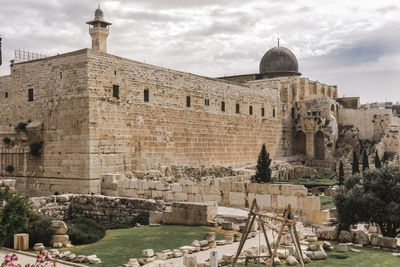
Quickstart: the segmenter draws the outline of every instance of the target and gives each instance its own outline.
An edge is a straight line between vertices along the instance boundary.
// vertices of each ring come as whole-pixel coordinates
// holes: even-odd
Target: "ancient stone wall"
[[[130,197],[148,199],[157,199],[169,202],[179,201],[198,202],[214,201],[223,206],[242,208],[248,208],[254,199],[257,199],[260,208],[267,211],[281,212],[290,203],[293,209],[301,213],[305,216],[321,209],[319,197],[307,196],[307,190],[303,185],[281,184],[261,184],[246,182],[236,182],[232,181],[228,178],[204,178],[200,180],[181,180],[180,183],[170,183],[159,181],[152,181],[136,179],[128,179],[121,175],[105,175],[102,181],[102,194],[106,195]]]
[[[281,119],[279,111],[273,117],[273,107],[279,103],[278,91],[269,89],[255,90],[243,85],[165,69],[105,54],[100,54],[90,51],[89,56],[90,125],[90,146],[91,158],[90,171],[92,179],[99,179],[103,173],[126,172],[136,170],[161,169],[166,166],[179,165],[199,167],[204,166],[242,166],[256,161],[261,146],[264,142],[273,158],[280,155]],[[118,85],[119,97],[113,97],[113,89]],[[144,90],[148,90],[148,103],[144,98]],[[236,104],[239,104],[239,113],[236,113]],[[190,107],[187,106],[190,96]],[[264,117],[261,111],[264,107]]]
[[[129,198],[123,197],[115,197],[96,195],[84,195],[69,194],[46,197],[35,197],[30,199],[34,202],[36,208],[40,214],[48,216],[54,217],[60,220],[66,220],[83,217],[95,220],[107,225],[117,222],[120,219],[132,218],[141,213],[147,213],[154,211],[161,212],[164,207],[164,202],[162,201]]]
[[[364,139],[373,140],[376,142],[380,141],[387,127],[392,124],[393,118],[392,111],[388,109],[348,109],[340,107],[338,121],[339,127],[351,126],[355,126],[358,130],[358,135],[360,139]]]
[[[18,192],[33,195],[42,195],[50,193],[77,192],[85,193],[99,191],[89,180],[89,169],[88,122],[89,124],[87,81],[87,57],[86,49],[49,58],[13,64],[11,70],[11,76],[0,77],[0,107],[2,111],[0,133],[0,159],[1,175],[5,177],[12,177],[17,180],[16,188]],[[30,144],[43,142],[42,154],[31,157]],[[16,130],[15,127],[20,123],[28,123],[26,130]],[[15,172],[4,172],[6,166],[13,166]],[[30,122],[34,122],[37,127],[29,129]],[[29,92],[31,88],[33,100],[29,102]],[[10,144],[3,141],[6,137],[10,139]],[[38,134],[29,135],[33,132]]]

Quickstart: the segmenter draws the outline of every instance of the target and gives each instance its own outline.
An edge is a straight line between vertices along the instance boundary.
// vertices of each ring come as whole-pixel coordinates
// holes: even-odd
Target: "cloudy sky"
[[[3,64],[0,68],[0,76],[9,74],[9,62],[14,56],[14,49],[22,49],[52,55],[90,47],[91,43],[86,22],[92,19],[99,2],[107,20],[113,23],[108,40],[108,52],[117,55],[140,61],[173,69],[214,77],[257,72],[260,59],[267,50],[276,45],[278,36],[282,45],[293,51],[298,58],[300,72],[311,79],[338,86],[340,96],[360,96],[362,103],[377,101],[400,101],[400,0],[360,0],[356,1],[342,0],[329,1],[305,0],[145,0],[119,1],[65,0],[0,0],[0,33],[3,38]]]

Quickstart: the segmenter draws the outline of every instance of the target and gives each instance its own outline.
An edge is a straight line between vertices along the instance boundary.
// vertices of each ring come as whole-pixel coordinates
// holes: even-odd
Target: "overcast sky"
[[[400,0],[367,0],[363,1],[337,0],[333,1],[301,0],[150,0],[118,1],[64,0],[0,0],[0,33],[3,38],[3,64],[0,68],[0,75],[9,75],[9,62],[13,57],[14,49],[22,49],[52,55],[90,47],[91,42],[85,22],[92,20],[99,1],[106,20],[113,23],[108,40],[108,53],[168,68],[214,77],[257,72],[261,58],[266,51],[275,46],[280,36],[281,45],[290,49],[298,57],[300,73],[311,79],[338,86],[340,96],[360,96],[362,103],[377,101],[400,101]]]

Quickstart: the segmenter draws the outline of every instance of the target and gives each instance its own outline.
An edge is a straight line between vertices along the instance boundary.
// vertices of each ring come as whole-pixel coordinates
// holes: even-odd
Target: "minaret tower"
[[[95,12],[95,17],[93,21],[90,21],[86,23],[92,26],[89,26],[89,32],[91,36],[92,40],[92,49],[97,51],[106,53],[107,51],[107,42],[106,42],[109,32],[109,25],[113,24],[105,21],[104,21],[104,15],[99,5]]]

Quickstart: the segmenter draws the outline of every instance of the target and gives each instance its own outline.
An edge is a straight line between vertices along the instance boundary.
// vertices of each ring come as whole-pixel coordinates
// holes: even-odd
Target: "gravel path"
[[[209,260],[210,253],[213,251],[217,251],[219,259],[221,259],[223,254],[230,254],[235,255],[238,247],[239,246],[239,242],[237,242],[232,244],[221,246],[217,246],[216,248],[205,251],[201,251],[196,253],[191,254],[196,256],[198,262],[205,262],[208,258]],[[260,245],[266,245],[262,232],[257,232],[257,233],[256,237],[249,239],[246,241],[242,251],[249,248],[254,247],[258,247],[260,243]],[[183,257],[179,257],[181,258],[173,258],[166,261],[169,262],[176,264],[183,264]],[[268,238],[271,242],[272,238],[272,232],[270,229],[267,233],[268,234]],[[259,241],[259,237],[261,237],[260,239]]]

